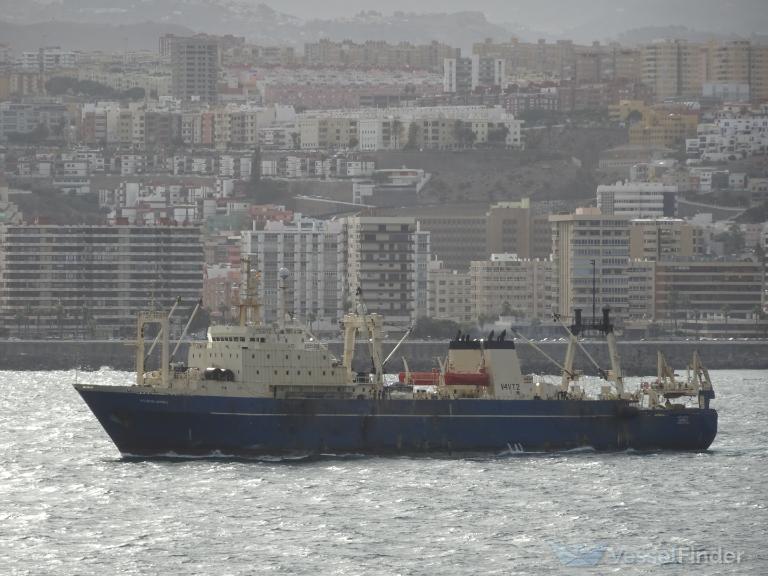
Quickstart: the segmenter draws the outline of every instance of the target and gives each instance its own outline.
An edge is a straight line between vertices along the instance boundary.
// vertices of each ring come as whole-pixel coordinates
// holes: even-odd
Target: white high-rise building
[[[414,217],[390,217],[356,216],[345,219],[345,229],[347,253],[346,271],[348,300],[351,305],[359,294],[368,310],[383,315],[386,325],[395,328],[405,329],[418,318],[428,314],[428,268],[430,249],[429,232],[421,231]]]
[[[262,320],[272,322],[278,319],[284,297],[285,312],[310,325],[313,330],[335,330],[345,311],[344,294],[345,246],[343,242],[343,225],[341,221],[325,221],[303,218],[298,213],[292,222],[268,221],[264,229],[244,232],[242,236],[242,252],[244,256],[250,256],[252,269],[259,271],[258,294],[262,307]],[[289,273],[284,282],[279,278],[280,271],[283,267]]]
[[[578,208],[574,214],[549,216],[553,229],[553,247],[554,281],[558,296],[557,311],[564,317],[571,317],[575,308],[582,308],[585,318],[591,318],[593,303],[597,316],[602,307],[610,307],[616,317],[626,318],[628,309],[628,280],[630,223],[628,218],[604,214],[597,208]]]
[[[652,182],[618,182],[612,185],[598,185],[597,190],[597,205],[603,214],[610,215],[625,216],[631,218],[650,218],[675,217],[677,205],[678,186]]]
[[[120,331],[125,334],[134,334],[136,313],[150,306],[167,307],[180,297],[187,306],[193,305],[202,295],[204,253],[200,228],[195,226],[75,225],[0,225],[0,321],[7,326],[23,324],[39,333],[110,335]]]

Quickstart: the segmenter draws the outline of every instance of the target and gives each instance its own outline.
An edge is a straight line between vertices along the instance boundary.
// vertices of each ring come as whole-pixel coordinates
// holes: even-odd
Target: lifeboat
[[[490,379],[488,373],[484,372],[477,372],[473,373],[465,372],[445,372],[445,386],[456,386],[460,385],[469,386],[490,386]]]

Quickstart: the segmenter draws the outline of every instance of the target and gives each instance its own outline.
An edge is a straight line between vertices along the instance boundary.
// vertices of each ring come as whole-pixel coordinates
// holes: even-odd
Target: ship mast
[[[258,324],[260,319],[259,311],[261,306],[255,294],[256,285],[258,278],[258,273],[253,273],[251,266],[251,262],[249,257],[241,258],[241,275],[244,270],[245,275],[244,292],[242,291],[243,284],[241,280],[241,295],[239,307],[239,325],[243,327],[248,323],[249,317],[248,311],[252,311],[250,321],[255,324]]]

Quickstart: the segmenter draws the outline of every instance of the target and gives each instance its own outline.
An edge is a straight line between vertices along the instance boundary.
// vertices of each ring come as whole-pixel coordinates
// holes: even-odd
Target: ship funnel
[[[582,309],[578,308],[574,308],[574,323],[571,330],[574,335],[579,335],[582,331],[583,324],[582,323]]]
[[[612,331],[613,327],[610,321],[610,308],[606,307],[602,309],[602,325],[601,330],[606,334]]]

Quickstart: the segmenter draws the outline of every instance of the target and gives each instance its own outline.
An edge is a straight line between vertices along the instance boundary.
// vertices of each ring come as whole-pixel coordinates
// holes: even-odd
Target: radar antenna
[[[253,272],[251,268],[251,262],[249,257],[241,258],[241,274],[245,274],[245,282],[241,284],[241,297],[239,307],[239,326],[245,326],[249,320],[249,311],[251,311],[250,320],[253,323],[258,323],[260,318],[260,304],[256,295],[256,286],[259,276],[259,272]]]

